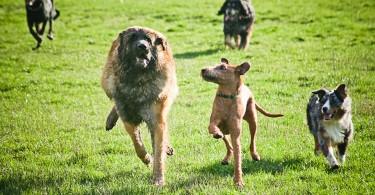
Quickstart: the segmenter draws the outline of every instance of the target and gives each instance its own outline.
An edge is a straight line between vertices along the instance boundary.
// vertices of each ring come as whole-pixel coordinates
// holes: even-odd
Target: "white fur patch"
[[[326,107],[329,112],[331,108],[330,106],[330,103],[329,98],[324,104],[322,107],[322,108]]]
[[[346,155],[339,155],[339,158],[338,159],[341,165],[343,165],[345,163]]]
[[[343,130],[339,121],[328,121],[324,123],[325,135],[332,139],[334,143],[342,143],[344,142],[345,134],[344,136]]]
[[[338,164],[336,159],[333,153],[333,150],[331,146],[330,148],[329,146],[328,151],[327,159],[331,167]]]

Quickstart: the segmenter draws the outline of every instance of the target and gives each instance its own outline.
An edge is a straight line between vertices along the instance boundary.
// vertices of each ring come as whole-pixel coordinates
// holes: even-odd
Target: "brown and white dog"
[[[119,116],[123,122],[126,130],[130,136],[133,142],[137,156],[147,165],[153,162],[153,180],[154,184],[159,186],[164,185],[164,180],[165,158],[167,153],[168,139],[167,115],[174,100],[178,92],[175,65],[171,49],[165,37],[160,33],[151,29],[142,27],[131,27],[122,32],[118,35],[117,39],[113,41],[103,72],[101,85],[108,97],[114,101],[115,105],[107,118],[106,130],[109,130],[114,126]],[[151,136],[154,158],[147,152],[142,141],[139,126],[144,121],[147,125]]]
[[[313,94],[311,97],[307,106],[307,119],[309,128],[314,137],[315,145],[315,154],[319,154],[322,151],[332,169],[336,169],[339,168],[339,164],[334,154],[333,148],[337,146],[338,152],[338,159],[341,164],[343,164],[345,160],[346,152],[349,142],[353,137],[354,129],[352,121],[351,106],[351,99],[348,95],[346,85],[341,83],[336,89],[331,91],[324,88],[312,92]]]
[[[201,74],[204,80],[215,83],[219,85],[213,105],[212,112],[208,129],[210,134],[217,139],[222,138],[227,148],[227,152],[222,162],[223,166],[227,164],[234,153],[235,168],[234,173],[234,181],[237,186],[241,187],[243,186],[241,161],[242,161],[240,137],[242,132],[242,120],[245,119],[249,125],[251,137],[250,149],[252,160],[261,160],[256,150],[255,138],[257,129],[257,115],[256,110],[269,117],[281,117],[281,114],[272,114],[266,111],[255,102],[254,96],[248,87],[244,85],[244,84],[240,76],[245,74],[250,69],[250,63],[245,62],[238,66],[230,65],[227,59],[222,58],[220,64],[213,67],[202,69]],[[230,135],[231,143],[228,139],[226,135]]]

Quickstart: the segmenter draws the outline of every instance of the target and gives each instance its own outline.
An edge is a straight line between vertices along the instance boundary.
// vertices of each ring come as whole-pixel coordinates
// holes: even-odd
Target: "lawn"
[[[0,194],[37,193],[65,194],[110,193],[133,194],[161,193],[166,194],[348,194],[374,194],[375,188],[375,1],[365,0],[318,0],[314,1],[292,0],[252,0],[256,11],[256,23],[250,46],[246,51],[224,49],[221,17],[216,14],[223,0],[146,0],[142,1],[128,0],[56,0],[56,5],[62,14],[55,23],[55,40],[51,42],[45,38],[41,48],[36,51],[30,50],[36,43],[27,30],[24,1],[0,0]],[[121,30],[134,25],[146,26],[157,30],[166,35],[173,50],[177,66],[177,75],[180,92],[169,116],[170,139],[176,153],[167,159],[166,186],[160,189],[151,185],[152,170],[144,165],[137,157],[129,137],[120,122],[110,133],[104,130],[106,116],[112,106],[100,86],[101,70],[112,42]],[[216,86],[200,79],[200,69],[218,63],[221,57],[225,57],[235,64],[250,61],[253,68],[246,74],[245,83],[252,89],[258,103],[268,110],[285,114],[284,118],[272,119],[259,115],[259,127],[257,144],[262,160],[258,162],[251,161],[249,151],[249,131],[247,125],[243,125],[242,147],[245,189],[238,191],[233,184],[233,162],[226,166],[219,164],[225,153],[224,142],[211,138],[207,129]],[[313,139],[308,130],[305,117],[305,107],[312,90],[322,87],[333,88],[341,83],[347,83],[353,102],[353,120],[355,127],[355,137],[349,148],[347,162],[339,171],[330,171],[324,158],[313,155]],[[151,151],[151,143],[147,129],[143,124],[142,132],[147,148]]]

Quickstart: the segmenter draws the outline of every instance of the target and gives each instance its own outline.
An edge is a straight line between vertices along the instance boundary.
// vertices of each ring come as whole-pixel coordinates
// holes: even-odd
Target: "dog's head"
[[[43,3],[42,4],[42,0],[25,0],[26,7],[30,10],[35,10],[42,7]]]
[[[335,90],[331,91],[328,90],[324,88],[314,91],[312,93],[317,95],[319,99],[320,110],[322,118],[322,119],[327,121],[333,119],[337,113],[341,110],[342,110],[342,106],[346,98],[348,97],[346,85],[344,84],[340,84]]]
[[[222,15],[223,14],[227,16],[234,16],[243,15],[247,15],[251,14],[251,11],[249,5],[249,1],[245,0],[226,0],[218,12],[218,15]]]
[[[204,80],[222,85],[231,85],[235,84],[237,85],[240,81],[241,83],[241,75],[243,75],[249,70],[250,66],[249,62],[245,62],[238,66],[230,65],[228,60],[226,58],[222,58],[220,63],[219,64],[212,67],[206,68],[201,70],[201,75]]]
[[[160,55],[160,51],[164,51],[166,46],[166,40],[161,34],[151,30],[143,28],[133,27],[135,28],[130,28],[124,32],[120,33],[119,38],[120,41],[118,49],[119,58],[122,63],[130,68],[139,69],[154,68],[157,64],[158,58],[164,57]]]

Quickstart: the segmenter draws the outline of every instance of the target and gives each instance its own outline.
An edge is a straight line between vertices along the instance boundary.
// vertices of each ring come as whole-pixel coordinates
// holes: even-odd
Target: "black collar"
[[[237,94],[233,94],[229,95],[221,93],[220,93],[215,94],[219,97],[225,98],[228,99],[232,99],[232,100],[236,98],[238,96],[238,92]]]

